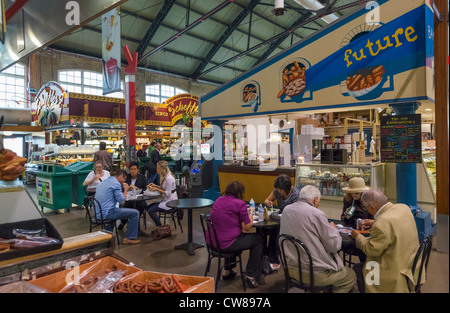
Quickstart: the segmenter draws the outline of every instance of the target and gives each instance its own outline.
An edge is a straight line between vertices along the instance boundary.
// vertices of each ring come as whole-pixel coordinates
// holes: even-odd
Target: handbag
[[[154,236],[153,236],[155,240],[159,240],[172,236],[171,232],[170,225],[166,224],[167,225],[157,226],[154,232]]]

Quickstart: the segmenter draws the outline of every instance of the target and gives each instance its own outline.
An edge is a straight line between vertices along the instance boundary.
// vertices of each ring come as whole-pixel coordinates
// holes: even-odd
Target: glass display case
[[[434,196],[436,193],[436,156],[435,152],[430,152],[426,153],[424,152],[422,156],[422,160],[429,180],[429,182],[434,193]]]
[[[306,164],[296,163],[295,186],[299,189],[307,185],[312,185],[317,187],[321,192],[322,198],[334,200],[345,195],[341,188],[348,186],[348,181],[354,177],[360,177],[364,179],[366,185],[384,191],[385,187],[385,165],[382,163],[345,165],[331,164],[320,164],[304,163]]]

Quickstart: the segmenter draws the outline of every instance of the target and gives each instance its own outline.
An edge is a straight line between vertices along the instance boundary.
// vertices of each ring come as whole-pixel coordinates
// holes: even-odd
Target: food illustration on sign
[[[260,101],[259,96],[259,85],[255,82],[250,82],[246,84],[245,84],[243,89],[242,91],[242,95],[243,107],[250,106],[255,113],[258,109],[259,101]]]
[[[378,87],[383,79],[383,75],[386,73],[385,69],[383,65],[377,65],[354,72],[353,75],[347,76],[346,84],[347,86],[348,94],[356,98],[363,96],[369,93]]]
[[[306,85],[305,75],[306,69],[305,65],[296,61],[285,67],[282,74],[282,88],[276,97],[280,98],[284,95],[288,96],[288,97],[292,98],[299,95],[305,91]]]

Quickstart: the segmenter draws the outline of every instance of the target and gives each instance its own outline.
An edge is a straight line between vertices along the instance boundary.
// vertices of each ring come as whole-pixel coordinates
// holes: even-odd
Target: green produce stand
[[[94,162],[85,162],[77,161],[65,167],[65,169],[71,170],[73,174],[72,179],[72,203],[76,204],[81,206],[84,202],[84,198],[86,197],[86,190],[83,183],[88,174],[93,170]]]
[[[42,164],[42,170],[36,172],[36,184],[38,204],[40,204],[42,211],[44,207],[54,210],[67,209],[72,207],[72,180],[73,172],[67,169],[53,164]]]

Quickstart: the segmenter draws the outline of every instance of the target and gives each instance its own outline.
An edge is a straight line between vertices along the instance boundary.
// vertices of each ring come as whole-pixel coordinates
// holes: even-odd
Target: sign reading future
[[[421,141],[421,114],[413,114],[409,115],[389,116],[380,118],[381,142],[381,162],[398,163],[421,163],[422,159],[421,150],[422,152]]]

